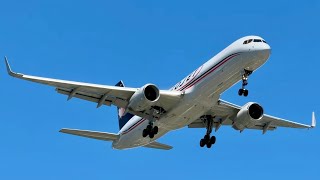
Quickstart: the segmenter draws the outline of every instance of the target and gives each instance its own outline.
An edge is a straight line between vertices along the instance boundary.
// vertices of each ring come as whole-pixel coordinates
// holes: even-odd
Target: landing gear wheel
[[[212,144],[210,142],[206,144],[207,148],[211,148]]]
[[[210,141],[210,135],[206,135],[205,134],[204,139],[206,143]]]
[[[157,126],[153,127],[152,124],[150,124],[143,130],[142,135],[144,137],[150,136],[148,137],[153,138],[154,138],[154,137],[158,132],[159,128]]]
[[[148,135],[149,134],[147,129],[144,129],[142,135],[143,137],[147,137]]]
[[[204,139],[201,139],[200,142],[200,147],[204,147],[206,144]]]
[[[151,139],[154,138],[154,134],[155,136],[154,132],[151,131],[149,134],[149,136]]]
[[[156,125],[153,129],[153,133],[156,134],[158,134],[158,127]]]
[[[244,90],[243,89],[239,89],[238,93],[239,97],[240,95],[241,97],[244,92]]]
[[[146,128],[147,130],[151,131],[152,129],[152,125],[149,124]]]
[[[216,137],[214,136],[213,135],[210,139],[210,144],[213,144],[211,145],[215,144],[216,140]]]
[[[244,91],[243,89],[243,94],[246,98],[247,97],[249,92],[248,91],[246,88]]]

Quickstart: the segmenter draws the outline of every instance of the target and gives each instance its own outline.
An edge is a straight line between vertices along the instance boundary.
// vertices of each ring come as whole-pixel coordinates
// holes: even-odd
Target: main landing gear
[[[154,138],[154,137],[158,132],[158,127],[156,126],[153,127],[153,123],[150,123],[143,131],[142,135],[144,136],[142,137],[146,137],[149,136],[150,138]]]
[[[246,97],[247,97],[249,92],[247,91],[249,90],[245,89],[245,86],[249,85],[248,84],[248,79],[249,75],[253,72],[252,71],[244,70],[244,74],[242,76],[242,86],[241,90],[240,88],[238,92],[239,96],[243,96],[242,95]]]
[[[213,120],[212,116],[208,115],[204,115],[206,116],[202,116],[201,118],[204,122],[206,125],[206,130],[207,128],[206,134],[203,139],[200,140],[200,147],[204,147],[206,144],[207,148],[211,148],[212,145],[215,144],[216,141],[216,137],[215,136],[211,136],[210,138],[210,135],[212,131],[213,124]]]
[[[154,122],[157,120],[159,120],[161,115],[162,115],[167,112],[161,107],[157,106],[152,106],[150,109],[149,115],[150,115],[149,121],[149,125],[143,130],[142,136],[145,137],[149,136],[149,138],[153,139],[155,135],[158,134],[158,130],[159,130],[158,126],[154,126]]]

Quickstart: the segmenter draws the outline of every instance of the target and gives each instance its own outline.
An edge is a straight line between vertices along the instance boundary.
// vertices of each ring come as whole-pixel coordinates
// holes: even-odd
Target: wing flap
[[[101,132],[95,131],[84,130],[74,129],[68,129],[64,128],[59,131],[60,132],[68,134],[72,134],[73,135],[85,137],[95,139],[107,141],[113,141],[118,139],[119,135],[112,133]]]

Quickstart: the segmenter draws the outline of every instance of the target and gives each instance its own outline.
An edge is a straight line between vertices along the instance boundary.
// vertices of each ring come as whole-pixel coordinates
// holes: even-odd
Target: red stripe
[[[197,77],[197,76],[201,71],[203,67],[203,64],[199,69],[197,73],[193,76],[193,78],[189,80],[190,81],[181,87],[178,87],[180,88],[176,91],[179,91],[189,85],[187,84],[191,82]]]
[[[147,119],[142,118],[144,119],[139,120],[141,121],[139,122],[133,126],[131,127],[127,130],[122,133],[125,134],[126,134],[133,130],[134,128],[138,126]]]
[[[226,62],[233,58],[234,57],[238,55],[239,54],[236,54],[228,58],[223,61],[222,62],[222,63],[211,70],[204,75],[202,75],[204,76],[200,78],[185,88],[187,89],[193,86],[198,82],[210,74]]]

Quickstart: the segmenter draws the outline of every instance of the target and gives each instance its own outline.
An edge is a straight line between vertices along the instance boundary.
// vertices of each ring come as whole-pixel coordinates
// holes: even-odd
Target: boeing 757
[[[6,57],[5,60],[9,75],[17,78],[47,85],[55,87],[57,92],[61,94],[66,95],[68,100],[74,97],[89,101],[96,103],[98,108],[104,105],[109,106],[113,105],[118,107],[119,133],[112,133],[84,130],[63,128],[59,132],[90,138],[107,141],[111,141],[113,149],[126,149],[138,147],[144,147],[168,150],[172,148],[171,146],[155,141],[169,132],[187,126],[190,128],[205,128],[206,132],[203,138],[200,139],[200,146],[210,148],[216,141],[216,136],[211,136],[212,130],[217,131],[222,126],[230,126],[234,129],[241,132],[246,129],[259,130],[264,134],[268,131],[274,130],[278,127],[297,128],[314,128],[316,125],[316,120],[314,112],[312,114],[312,120],[311,125],[303,124],[275,117],[265,114],[262,106],[255,102],[249,102],[242,106],[239,106],[220,99],[220,95],[225,91],[238,82],[242,80],[242,86],[237,93],[241,96],[248,96],[249,92],[247,88],[248,80],[249,76],[269,59],[271,48],[264,39],[258,36],[247,36],[237,40],[188,75],[169,90],[161,90],[154,84],[149,83],[144,85],[140,88],[132,88],[126,87],[122,81],[113,86],[86,83],[47,78],[28,75],[17,73],[12,71]]]

